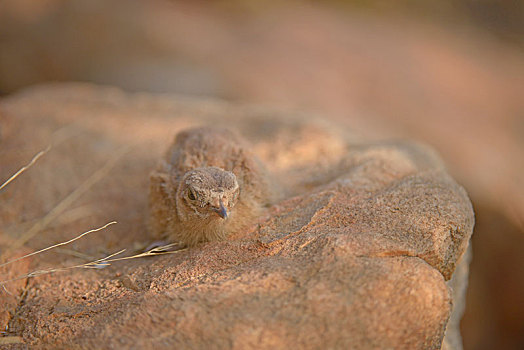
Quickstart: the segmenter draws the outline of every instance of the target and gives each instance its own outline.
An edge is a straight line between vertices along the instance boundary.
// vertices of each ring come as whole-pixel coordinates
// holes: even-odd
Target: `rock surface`
[[[461,311],[460,292],[467,276],[466,251],[474,223],[472,207],[466,192],[447,175],[437,155],[423,146],[401,141],[375,142],[363,141],[333,125],[299,114],[168,95],[125,94],[119,90],[86,85],[65,84],[35,88],[4,99],[0,103],[1,132],[0,179],[7,178],[50,143],[54,147],[28,171],[0,193],[0,234],[2,251],[47,214],[47,223],[25,246],[35,250],[70,238],[114,219],[118,224],[73,243],[70,247],[36,256],[31,262],[31,270],[79,264],[127,248],[127,255],[151,242],[146,229],[148,174],[177,130],[193,125],[210,124],[234,128],[244,135],[281,184],[285,199],[273,206],[245,235],[226,242],[210,243],[171,255],[123,261],[101,270],[75,269],[29,279],[26,286],[5,284],[19,302],[9,306],[8,333],[22,337],[25,344],[59,348],[174,348],[358,348],[440,349],[443,343],[449,348],[461,347],[456,324],[451,307]],[[72,193],[75,200],[59,204]],[[3,278],[13,275],[14,265]],[[459,262],[461,273],[453,276]]]

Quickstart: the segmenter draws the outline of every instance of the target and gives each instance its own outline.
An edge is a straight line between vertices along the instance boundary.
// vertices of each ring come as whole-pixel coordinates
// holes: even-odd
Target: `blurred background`
[[[453,176],[468,190],[475,207],[476,219],[467,306],[462,323],[464,349],[524,349],[524,0],[374,0],[290,1],[234,0],[215,1],[125,0],[0,0],[0,95],[6,95],[28,86],[51,81],[86,81],[117,86],[128,91],[168,92],[217,97],[228,100],[284,107],[316,114],[343,124],[360,134],[372,138],[406,137],[430,144],[440,152]]]

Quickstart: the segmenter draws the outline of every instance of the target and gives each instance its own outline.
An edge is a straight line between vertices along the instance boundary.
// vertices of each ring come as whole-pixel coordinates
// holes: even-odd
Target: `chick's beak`
[[[219,201],[219,205],[218,207],[214,207],[213,209],[222,219],[226,219],[228,216],[227,210],[224,205],[221,199]]]

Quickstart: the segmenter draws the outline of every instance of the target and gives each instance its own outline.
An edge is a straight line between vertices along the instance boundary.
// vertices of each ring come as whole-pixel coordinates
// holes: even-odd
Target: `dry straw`
[[[0,190],[1,190],[20,175],[31,167],[37,160],[51,149],[51,148],[50,144],[45,150],[41,151],[34,156],[28,164],[24,166],[20,169],[0,186]]]
[[[79,186],[54,207],[50,212],[37,222],[25,233],[16,241],[10,246],[11,250],[19,248],[22,246],[37,234],[45,228],[55,219],[61,214],[76,200],[87,191],[95,184],[107,175],[109,172],[116,164],[129,150],[129,146],[124,146],[117,151],[112,158],[107,161],[102,168],[99,169],[95,172]]]
[[[11,279],[0,281],[0,286],[2,286],[6,283],[30,277],[34,277],[47,274],[64,271],[77,268],[91,268],[100,269],[109,266],[113,262],[160,255],[171,254],[175,254],[185,250],[187,250],[187,248],[178,249],[173,251],[168,250],[180,246],[179,243],[174,243],[154,248],[142,253],[130,256],[114,258],[118,255],[125,253],[126,249],[123,249],[117,252],[111,254],[103,258],[97,259],[86,263],[75,265],[58,268],[53,268],[35,271],[15,277]],[[91,232],[101,230],[99,229],[89,231]]]
[[[54,248],[61,246],[66,245],[75,241],[90,233],[100,231],[113,224],[116,224],[116,220],[108,223],[101,227],[87,231],[70,240],[53,245],[37,251],[12,260],[8,261],[4,263],[0,264],[0,267],[10,264],[28,257],[39,254]]]
[[[115,152],[114,156],[105,163],[103,167],[99,169],[52,209],[49,213],[36,223],[32,227],[10,246],[4,256],[9,252],[21,247],[63,212],[77,199],[88,190],[96,183],[107,175],[107,174],[120,159],[128,152],[130,147],[126,146]],[[113,262],[160,255],[177,253],[188,248],[172,250],[174,248],[180,248],[180,243],[174,243],[151,249],[145,252],[125,257],[114,257],[125,252],[126,248],[121,250],[108,256],[81,264],[57,268],[53,268],[42,270],[38,270],[6,280],[0,281],[0,285],[5,290],[4,284],[10,282],[31,277],[78,268],[102,268],[108,266]],[[91,233],[100,231],[105,229],[111,225],[116,224],[116,221],[112,221],[98,228],[92,229],[84,232],[72,239],[56,244],[8,261],[0,264],[0,268],[21,260],[71,243]],[[1,190],[36,163],[36,161],[50,150],[52,146],[48,146],[45,150],[39,152],[33,157],[29,163],[21,168],[0,186]]]

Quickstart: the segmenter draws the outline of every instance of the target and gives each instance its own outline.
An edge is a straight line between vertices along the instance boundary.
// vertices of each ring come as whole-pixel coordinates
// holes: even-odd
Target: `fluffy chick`
[[[241,139],[234,133],[225,129],[206,127],[186,129],[177,134],[173,143],[150,177],[150,227],[154,236],[160,239],[168,239],[175,242],[181,242],[189,246],[208,241],[224,240],[231,234],[248,227],[260,213],[263,207],[269,204],[271,197],[267,174],[260,161],[246,147]]]

